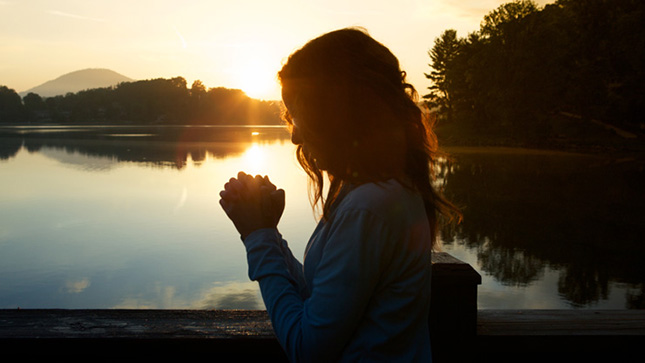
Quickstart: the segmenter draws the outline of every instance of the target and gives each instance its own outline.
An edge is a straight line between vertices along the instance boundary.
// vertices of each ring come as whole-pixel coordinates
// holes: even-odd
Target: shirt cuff
[[[249,278],[252,280],[258,280],[263,277],[269,275],[284,275],[289,278],[280,248],[281,236],[276,228],[263,228],[252,232],[243,240],[247,253],[247,258],[249,271]]]
[[[252,245],[258,243],[262,243],[262,241],[269,241],[273,240],[280,241],[282,238],[281,234],[278,232],[277,228],[262,228],[254,231],[250,233],[243,239],[240,237],[245,245],[250,244]]]

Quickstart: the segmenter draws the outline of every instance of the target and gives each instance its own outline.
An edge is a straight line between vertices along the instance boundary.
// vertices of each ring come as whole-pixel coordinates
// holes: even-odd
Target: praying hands
[[[253,231],[264,228],[276,228],[281,217],[285,206],[285,193],[283,189],[277,189],[275,185],[271,183],[268,177],[257,175],[254,177],[243,172],[239,172],[236,178],[232,178],[224,185],[224,189],[220,193],[220,204],[227,215],[231,220],[240,234],[243,241]]]

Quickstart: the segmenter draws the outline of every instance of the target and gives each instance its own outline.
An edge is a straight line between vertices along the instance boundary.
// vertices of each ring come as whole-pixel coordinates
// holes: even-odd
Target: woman
[[[437,233],[437,221],[440,215],[455,216],[455,209],[433,189],[432,166],[437,156],[435,138],[415,102],[416,92],[407,82],[396,57],[385,47],[359,29],[341,29],[316,38],[291,55],[279,74],[286,111],[284,117],[291,130],[293,143],[297,144],[297,158],[311,180],[313,205],[322,204],[322,216],[307,246],[303,266],[295,259],[276,228],[284,207],[284,192],[278,189],[265,177],[254,177],[241,173],[227,183],[221,194],[221,205],[240,233],[247,251],[250,278],[258,282],[277,337],[291,361],[431,361],[431,355],[427,320],[430,297],[430,260]],[[324,174],[329,179],[329,190],[323,198]]]

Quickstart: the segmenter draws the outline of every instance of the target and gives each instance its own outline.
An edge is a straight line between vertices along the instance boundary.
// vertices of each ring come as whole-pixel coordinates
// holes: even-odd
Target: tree
[[[559,0],[540,9],[531,0],[517,0],[500,6],[485,16],[478,31],[463,39],[457,39],[455,30],[447,30],[438,38],[429,54],[432,60],[433,72],[425,76],[434,82],[429,94],[423,97],[449,117],[459,120],[458,131],[464,133],[470,132],[478,138],[497,138],[503,142],[538,143],[560,142],[562,135],[583,141],[584,135],[591,133],[601,135],[602,130],[596,131],[590,122],[586,125],[563,121],[561,115],[568,114],[582,120],[597,120],[633,134],[640,134],[644,128],[642,118],[645,102],[645,28],[641,26],[645,20],[645,2],[634,0]]]
[[[41,110],[44,106],[45,105],[43,100],[41,96],[32,92],[30,92],[25,96],[23,98],[23,102],[25,106],[28,110]]]
[[[212,88],[208,91],[201,81],[195,80],[190,88],[186,87],[186,81],[182,76],[169,79],[162,78],[121,83],[113,87],[90,89],[43,99],[37,94],[31,93],[25,96],[23,100],[14,91],[4,87],[0,88],[0,122],[10,122],[26,120],[49,120],[59,123],[73,122],[78,123],[92,122],[96,123],[179,124],[277,124],[281,122],[279,115],[280,108],[278,104],[251,99],[240,90],[221,88]]]
[[[33,92],[29,92],[28,94],[24,96],[22,100],[24,105],[25,112],[27,113],[27,118],[31,120],[36,120],[40,118],[42,113],[46,110],[46,105],[44,101],[41,96]]]
[[[505,27],[525,17],[530,14],[539,11],[537,6],[532,0],[515,0],[515,1],[501,5],[496,9],[487,14],[480,25],[480,32],[485,37],[492,37],[500,35],[505,32]]]
[[[190,91],[190,100],[189,111],[191,114],[191,121],[199,124],[204,123],[205,115],[205,108],[206,102],[207,90],[204,84],[199,80],[195,80],[192,84]]]
[[[24,107],[20,97],[16,91],[5,86],[0,86],[0,122],[11,122],[22,121],[24,116]]]
[[[196,97],[199,98],[203,96],[206,92],[206,88],[203,83],[199,80],[195,80],[192,84],[190,91],[192,97]]]
[[[432,62],[429,66],[434,70],[429,74],[425,73],[425,76],[432,81],[433,85],[429,87],[430,93],[423,97],[428,100],[429,107],[438,107],[440,113],[445,112],[448,120],[452,120],[453,109],[452,92],[452,80],[449,73],[453,61],[459,53],[460,45],[460,40],[458,39],[456,30],[450,29],[443,32],[441,36],[435,39],[435,44],[428,54]]]

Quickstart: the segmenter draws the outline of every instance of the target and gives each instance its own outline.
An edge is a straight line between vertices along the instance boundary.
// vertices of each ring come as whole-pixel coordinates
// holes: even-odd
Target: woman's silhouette
[[[436,239],[437,221],[440,215],[455,216],[459,213],[434,190],[432,169],[437,157],[436,139],[416,103],[416,91],[406,81],[397,59],[387,48],[359,29],[342,29],[318,37],[291,55],[279,74],[285,110],[284,118],[290,128],[300,164],[310,177],[313,205],[322,205],[322,216],[307,246],[303,265],[295,259],[276,228],[284,207],[284,191],[275,187],[268,178],[240,173],[229,181],[221,193],[221,205],[240,233],[247,251],[250,278],[258,282],[277,337],[291,361],[431,361],[431,353],[427,321],[430,297],[431,251]],[[323,196],[324,180],[329,180],[328,192]]]

